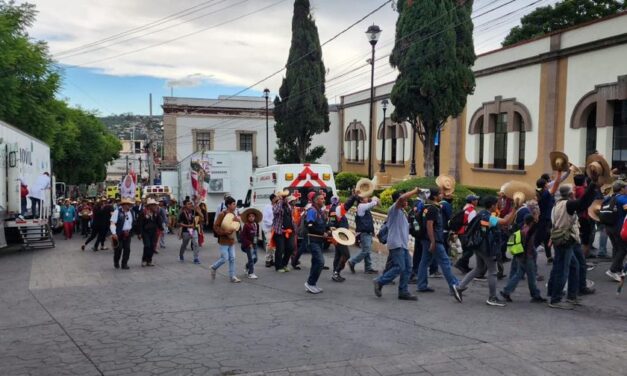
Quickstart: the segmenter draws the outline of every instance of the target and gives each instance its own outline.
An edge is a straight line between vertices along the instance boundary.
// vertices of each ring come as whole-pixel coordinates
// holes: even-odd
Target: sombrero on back
[[[596,153],[588,156],[586,162],[586,173],[590,178],[594,172],[598,173],[599,178],[598,183],[602,185],[611,181],[611,170],[609,164],[601,154]]]
[[[444,196],[448,196],[452,195],[455,189],[456,182],[454,178],[452,176],[446,175],[441,175],[436,178],[436,184],[442,191],[444,195]]]

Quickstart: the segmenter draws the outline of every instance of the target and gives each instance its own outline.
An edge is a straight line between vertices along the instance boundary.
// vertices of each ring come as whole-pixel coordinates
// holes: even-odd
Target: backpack
[[[422,226],[421,219],[421,213],[417,213],[412,207],[408,215],[409,230],[409,234],[415,238],[418,238],[420,234]]]
[[[388,233],[389,227],[388,229],[387,221],[385,221],[379,230],[379,231],[376,236],[380,243],[383,244],[387,244],[387,239]]]
[[[466,230],[463,234],[459,236],[462,248],[466,249],[470,249],[477,248],[481,244],[484,239],[484,234],[482,230],[481,221],[485,220],[485,216],[484,212],[487,211],[482,211],[475,216],[467,225]]]
[[[521,230],[519,229],[512,233],[509,238],[507,242],[507,251],[509,251],[512,256],[515,256],[523,253],[524,252],[524,248],[522,244],[522,237]]]
[[[599,215],[599,219],[601,223],[605,225],[612,226],[616,225],[618,220],[618,209],[616,206],[617,197],[618,196],[614,195],[610,198],[605,200],[604,201],[600,209]]]
[[[448,222],[448,229],[453,232],[457,233],[458,232],[463,228],[464,224],[465,212],[464,210],[460,210],[452,215]]]
[[[299,238],[305,238],[307,235],[307,227],[305,222],[307,215],[307,211],[304,211],[301,215],[300,220],[298,225],[297,236]]]

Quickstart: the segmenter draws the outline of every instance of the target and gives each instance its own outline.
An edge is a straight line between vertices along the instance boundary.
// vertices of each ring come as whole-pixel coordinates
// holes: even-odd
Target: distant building
[[[122,149],[120,152],[120,157],[107,165],[107,174],[106,181],[120,181],[123,176],[126,175],[127,171],[134,170],[139,178],[141,170],[141,178],[148,178],[149,169],[147,164],[148,156],[146,149],[144,140],[119,140],[122,144]]]
[[[164,156],[161,166],[162,170],[174,166],[179,161],[196,151],[211,150],[219,150],[223,151],[234,150],[251,151],[253,155],[253,167],[262,167],[267,165],[266,158],[266,111],[264,98],[243,96],[232,97],[222,96],[215,99],[164,97],[163,107],[164,145]],[[325,145],[326,153],[318,162],[330,164],[335,171],[339,166],[339,143],[341,131],[336,107],[331,106],[330,112],[331,126],[329,132],[317,135],[312,139],[312,146]],[[271,100],[269,104],[268,123],[269,132],[268,141],[270,148],[268,155],[270,165],[275,164],[274,153],[276,146],[276,135],[274,131],[273,105]]]

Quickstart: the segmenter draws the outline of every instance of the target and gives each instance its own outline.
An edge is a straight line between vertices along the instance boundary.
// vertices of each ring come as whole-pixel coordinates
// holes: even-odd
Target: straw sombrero
[[[611,178],[611,170],[609,165],[605,158],[600,154],[596,153],[588,156],[586,163],[586,174],[591,177],[593,171],[597,172],[599,177],[598,184],[604,184],[610,182]]]
[[[454,177],[447,175],[441,175],[436,178],[436,184],[442,191],[444,195],[444,196],[448,196],[452,195],[455,190],[455,188],[456,182]]]
[[[356,238],[354,234],[349,230],[345,228],[338,228],[332,231],[332,236],[333,238],[338,244],[346,246],[350,246],[354,244],[355,244]]]
[[[237,232],[240,228],[240,222],[236,219],[234,214],[232,213],[226,213],[222,221],[221,226],[222,229],[228,231],[232,230]]]
[[[152,198],[148,198],[146,203],[145,206],[152,205],[158,205],[158,202]]]
[[[518,181],[510,181],[503,186],[502,189],[506,197],[515,200],[520,200],[521,203],[531,199],[536,196],[536,191],[531,185],[524,182]]]
[[[592,219],[597,222],[600,222],[599,214],[603,201],[604,200],[594,200],[588,209],[588,216]]]
[[[569,167],[569,160],[568,156],[564,153],[560,151],[551,151],[549,157],[550,155],[550,160],[552,168],[555,171],[568,171]]]
[[[359,197],[363,198],[365,197],[369,197],[373,195],[375,187],[373,183],[370,179],[366,178],[361,178],[356,184],[356,185],[355,189]]]
[[[242,212],[240,216],[243,220],[248,221],[248,217],[251,213],[255,215],[255,222],[258,223],[262,221],[263,217],[262,213],[257,209],[253,208],[249,208]]]
[[[120,204],[124,205],[125,204],[133,205],[134,203],[134,201],[130,198],[125,197],[121,199]]]
[[[281,197],[288,197],[290,194],[291,193],[287,190],[283,190],[281,191],[277,191],[275,194],[276,196]]]

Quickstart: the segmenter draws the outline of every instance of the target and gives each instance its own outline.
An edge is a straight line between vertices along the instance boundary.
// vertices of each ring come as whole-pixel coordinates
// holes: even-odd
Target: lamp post
[[[264,95],[266,104],[266,166],[269,166],[269,129],[268,120],[269,114],[268,107],[269,93],[269,89],[265,87],[264,91]]]
[[[386,146],[386,113],[388,102],[387,98],[382,101],[383,116],[383,120],[382,149],[382,158],[380,167],[380,171],[381,173],[385,173],[386,172],[385,168]]]
[[[374,133],[373,115],[374,109],[374,78],[375,56],[375,46],[377,43],[382,30],[378,26],[373,24],[374,25],[369,26],[366,32],[372,50],[370,62],[371,66],[371,82],[370,105],[370,111],[369,142],[368,176],[370,178],[372,178],[372,162],[374,158],[372,150],[373,148],[373,139],[372,137]]]

